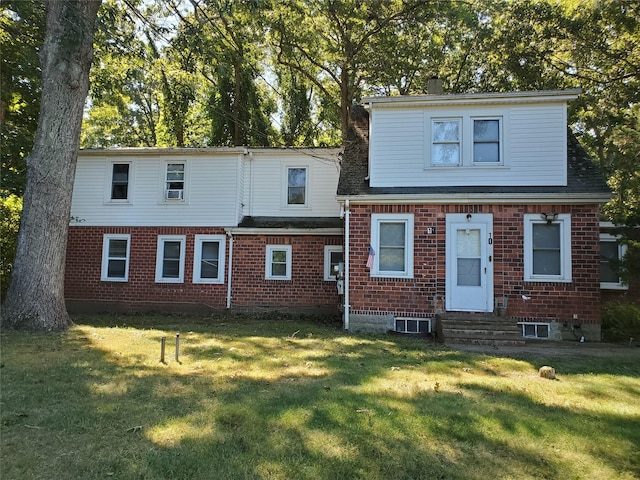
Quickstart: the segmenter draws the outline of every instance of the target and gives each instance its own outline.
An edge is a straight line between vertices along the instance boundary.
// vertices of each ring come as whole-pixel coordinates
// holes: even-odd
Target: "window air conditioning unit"
[[[183,190],[179,189],[167,189],[165,193],[165,198],[168,200],[182,200],[183,198]]]

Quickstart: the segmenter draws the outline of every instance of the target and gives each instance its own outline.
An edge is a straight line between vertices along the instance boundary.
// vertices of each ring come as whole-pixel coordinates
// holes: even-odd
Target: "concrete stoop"
[[[459,344],[505,346],[525,346],[525,340],[522,336],[521,328],[514,319],[485,313],[457,313],[445,313],[436,315],[436,328],[438,341],[445,344]]]

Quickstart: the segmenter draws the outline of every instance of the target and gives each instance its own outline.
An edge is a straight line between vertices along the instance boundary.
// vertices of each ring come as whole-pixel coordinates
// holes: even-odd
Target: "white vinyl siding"
[[[571,256],[571,218],[569,214],[559,214],[557,219],[549,223],[541,218],[540,214],[526,214],[524,220],[524,281],[547,281],[568,282],[572,281]]]
[[[101,281],[123,282],[127,282],[128,278],[130,251],[130,234],[105,234],[103,238],[103,250],[101,276]]]
[[[194,244],[194,254],[193,283],[212,284],[220,284],[224,283],[225,258],[225,249],[226,239],[224,235],[195,235]]]
[[[413,214],[371,214],[371,245],[374,250],[373,264],[370,271],[372,276],[377,277],[404,278],[413,278]]]
[[[115,225],[138,226],[236,226],[238,222],[238,153],[217,153],[213,155],[136,155],[128,152],[108,159],[94,154],[84,154],[80,152],[77,164],[72,203],[72,216],[84,226],[104,226]],[[165,200],[166,163],[180,163],[180,161],[188,161],[188,173],[192,173],[186,184],[184,196],[189,201]],[[134,201],[123,203],[110,201],[112,164],[130,162],[129,197]]]
[[[375,187],[428,186],[529,186],[566,185],[567,151],[567,127],[566,104],[558,103],[455,106],[448,108],[443,106],[425,107],[373,105],[371,118],[370,169],[370,186]],[[432,123],[441,119],[462,118],[461,151],[461,164],[448,166],[432,162]],[[500,120],[499,162],[474,161],[473,120]]]
[[[244,194],[245,215],[282,217],[291,216],[320,217],[339,217],[340,208],[336,196],[339,174],[339,166],[336,154],[332,151],[315,153],[307,155],[293,151],[284,158],[282,152],[275,152],[269,155],[261,155],[255,154],[250,167],[246,169],[249,179],[245,179],[245,184],[252,184],[251,190]],[[306,168],[306,179],[307,185],[304,204],[288,204],[288,168]]]
[[[167,235],[158,237],[156,263],[156,283],[183,283],[184,279],[185,249],[186,240],[184,235]]]

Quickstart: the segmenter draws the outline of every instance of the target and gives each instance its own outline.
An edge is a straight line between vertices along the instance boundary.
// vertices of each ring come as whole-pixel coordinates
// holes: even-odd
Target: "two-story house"
[[[338,299],[332,266],[342,260],[343,229],[335,196],[339,174],[338,149],[261,149],[229,148],[197,149],[140,149],[81,150],[78,160],[72,205],[72,221],[69,229],[65,292],[69,310],[178,310],[290,308],[315,312],[337,311]]]
[[[567,102],[575,99],[579,91],[555,91],[367,98],[352,110],[353,124],[343,151],[336,149],[249,148],[84,150],[78,158],[69,235],[65,291],[70,310],[215,309],[291,309],[318,312],[343,310],[344,328],[354,331],[430,331],[436,318],[462,311],[477,319],[497,314],[520,323],[524,336],[574,339],[577,331],[588,340],[600,340],[601,264],[599,206],[608,200],[611,192],[567,126]],[[336,267],[341,264],[340,277],[336,283]]]
[[[457,312],[507,315],[522,325],[525,335],[553,338],[571,337],[576,327],[589,340],[600,340],[600,297],[599,206],[611,197],[607,185],[567,127],[567,102],[577,98],[578,91],[515,92],[509,93],[364,98],[364,107],[357,111],[345,153],[337,197],[345,216],[346,309],[345,324],[348,329],[376,330],[427,331],[436,315]]]

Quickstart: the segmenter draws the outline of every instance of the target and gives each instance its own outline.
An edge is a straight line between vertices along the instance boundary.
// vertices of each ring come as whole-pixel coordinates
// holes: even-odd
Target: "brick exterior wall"
[[[194,236],[198,234],[225,234],[222,228],[176,227],[94,227],[72,226],[69,230],[66,267],[65,294],[70,311],[139,311],[143,310],[206,311],[226,308],[230,242],[227,237],[224,284],[197,284],[192,282],[194,254]],[[285,236],[239,235],[234,237],[233,255],[232,302],[233,307],[303,310],[337,311],[339,299],[335,282],[324,281],[324,245],[342,245],[342,236]],[[158,235],[186,235],[184,283],[155,283],[157,240]],[[101,281],[103,234],[131,234],[128,282]],[[292,277],[291,281],[265,280],[265,249],[267,244],[292,244]]]
[[[507,298],[507,314],[521,321],[564,322],[575,325],[574,314],[581,324],[600,326],[599,245],[599,207],[595,205],[352,205],[350,212],[350,302],[352,315],[392,315],[429,318],[444,310],[446,267],[446,215],[450,213],[493,213],[494,285],[494,297],[501,304]],[[547,212],[567,213],[571,215],[572,247],[572,282],[524,282],[524,214]],[[410,213],[414,215],[414,279],[371,278],[366,264],[370,239],[370,216],[374,213]],[[428,227],[435,228],[435,233],[427,233]],[[525,301],[521,298],[523,294],[532,299]]]

